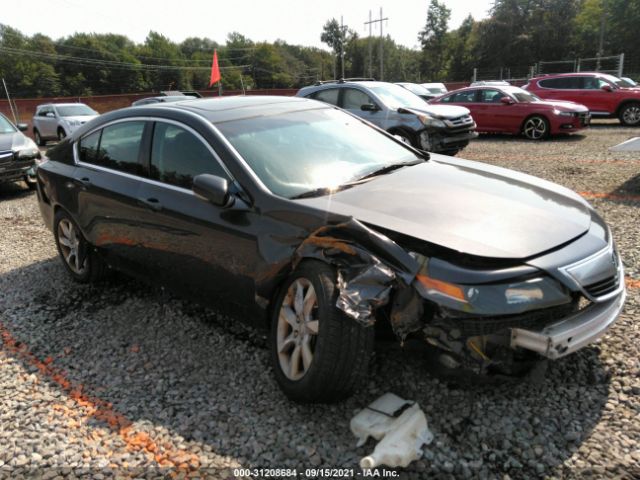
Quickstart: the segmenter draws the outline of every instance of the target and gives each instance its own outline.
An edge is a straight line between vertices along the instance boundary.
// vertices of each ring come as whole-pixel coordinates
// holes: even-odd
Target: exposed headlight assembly
[[[12,150],[15,158],[19,160],[36,159],[42,158],[40,152],[37,146],[31,139],[25,138],[24,144],[20,145],[14,146]]]
[[[443,121],[429,115],[418,115],[419,120],[423,123],[423,125],[436,128],[444,128],[447,126],[446,125]]]
[[[421,296],[436,303],[455,310],[482,315],[505,315],[522,313],[531,310],[561,305],[571,302],[571,298],[567,291],[555,280],[546,276],[493,283],[481,284],[458,284],[435,278],[429,273],[429,259],[419,254],[411,254],[420,261],[421,267],[413,285]]]

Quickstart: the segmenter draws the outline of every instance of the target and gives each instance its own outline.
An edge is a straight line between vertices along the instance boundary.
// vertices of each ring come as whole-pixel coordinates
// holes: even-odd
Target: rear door
[[[71,188],[75,190],[77,197],[78,220],[81,228],[90,243],[102,249],[111,263],[135,275],[145,276],[144,264],[141,260],[141,242],[140,219],[145,210],[138,200],[138,193],[143,173],[143,159],[146,151],[145,140],[150,133],[151,124],[143,120],[129,120],[113,123],[82,137],[76,146],[77,166]]]
[[[257,259],[257,242],[251,226],[253,213],[238,197],[233,208],[218,207],[192,193],[193,178],[199,174],[208,173],[227,179],[230,185],[234,182],[224,165],[210,145],[194,129],[178,122],[158,119],[154,125],[149,168],[149,180],[144,183],[138,193],[139,199],[148,206],[140,217],[143,231],[143,242],[148,256],[146,263],[152,267],[155,280],[183,293],[216,305],[234,303],[251,308],[255,303],[255,285],[252,277]]]

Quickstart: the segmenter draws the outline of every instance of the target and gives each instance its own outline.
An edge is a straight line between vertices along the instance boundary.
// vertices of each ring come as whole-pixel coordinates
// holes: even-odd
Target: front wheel
[[[548,121],[543,117],[535,115],[529,118],[524,122],[523,127],[523,134],[527,139],[534,140],[541,140],[545,138],[549,135],[549,130],[550,130]]]
[[[103,261],[84,237],[78,226],[70,216],[65,212],[61,210],[56,213],[54,220],[54,236],[59,255],[66,269],[75,281],[82,283],[89,283],[99,281],[105,276],[106,266]]]
[[[44,146],[46,145],[46,141],[42,139],[40,132],[36,129],[35,131],[34,129],[34,137],[35,141],[38,146]]]
[[[61,129],[58,129],[57,135],[58,141],[62,141],[66,136],[66,131],[65,133],[64,129],[60,128]]]
[[[374,328],[361,326],[353,319],[348,317],[335,306],[338,294],[334,269],[318,260],[304,261],[285,283],[276,299],[273,310],[270,339],[271,359],[277,383],[291,400],[308,403],[326,403],[339,401],[353,394],[367,375],[370,357],[373,349]]]
[[[626,126],[636,126],[640,125],[640,103],[633,102],[627,104],[620,110],[619,117],[621,123]]]

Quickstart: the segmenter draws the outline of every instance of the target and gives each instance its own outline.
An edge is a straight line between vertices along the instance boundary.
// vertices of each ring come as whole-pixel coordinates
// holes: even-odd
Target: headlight
[[[66,120],[69,126],[77,127],[81,125],[81,122],[78,120]]]
[[[13,151],[15,159],[24,160],[33,158],[36,159],[42,158],[40,152],[36,144],[30,139],[25,137],[25,141],[22,145],[18,145],[13,147]]]
[[[421,260],[421,267],[413,285],[421,296],[438,304],[460,311],[482,315],[505,315],[522,313],[531,310],[565,304],[571,302],[571,297],[560,284],[552,278],[544,276],[528,279],[508,281],[501,283],[469,285],[452,283],[432,277],[429,273],[428,258],[421,255],[414,254],[414,258]]]
[[[447,126],[446,125],[443,121],[429,115],[418,115],[419,120],[423,123],[423,125],[436,128],[444,128]]]
[[[553,112],[555,115],[569,117],[573,117],[575,113],[571,112],[567,112],[556,109],[554,109]]]

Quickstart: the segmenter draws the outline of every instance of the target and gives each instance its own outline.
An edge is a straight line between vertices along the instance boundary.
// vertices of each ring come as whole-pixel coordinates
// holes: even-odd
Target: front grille
[[[448,121],[452,127],[456,127],[465,126],[471,124],[473,121],[471,115],[466,115],[459,117],[451,119],[448,120]]]
[[[0,165],[3,165],[8,163],[12,161],[13,159],[13,152],[10,150],[6,151],[0,151]]]
[[[603,280],[583,287],[584,289],[591,297],[596,298],[604,296],[610,293],[615,291],[619,286],[620,281],[617,274]]]
[[[585,126],[589,124],[590,116],[589,112],[585,112],[583,113],[578,113],[577,116],[581,125],[584,126]]]

